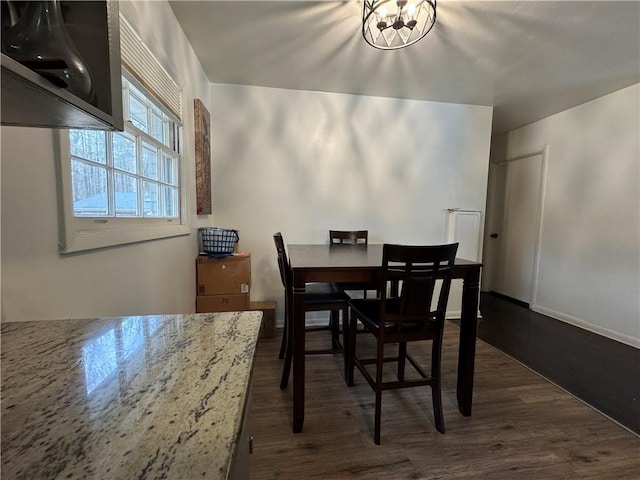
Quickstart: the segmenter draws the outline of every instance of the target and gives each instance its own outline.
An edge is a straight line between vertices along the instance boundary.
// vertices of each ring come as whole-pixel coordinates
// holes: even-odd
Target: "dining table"
[[[377,279],[382,268],[383,244],[352,245],[307,244],[287,244],[293,279],[292,324],[293,346],[293,433],[299,433],[303,430],[305,405],[305,292],[307,283],[324,282],[369,282]],[[451,278],[463,280],[461,306],[456,396],[459,410],[463,416],[471,416],[479,297],[479,283],[482,264],[478,262],[456,258]]]

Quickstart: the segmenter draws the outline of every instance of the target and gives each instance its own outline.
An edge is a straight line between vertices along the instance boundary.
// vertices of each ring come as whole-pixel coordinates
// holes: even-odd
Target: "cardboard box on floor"
[[[204,256],[200,256],[196,259],[197,291],[197,296],[224,295],[232,295],[247,294],[247,299],[249,293],[251,282],[251,259],[250,254],[240,254],[219,258],[215,258]]]

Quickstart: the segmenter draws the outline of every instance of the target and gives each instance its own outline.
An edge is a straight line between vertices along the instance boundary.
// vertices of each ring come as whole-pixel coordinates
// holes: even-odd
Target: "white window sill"
[[[68,233],[60,244],[60,253],[67,254],[115,246],[180,236],[191,235],[191,230],[185,225],[164,225],[160,226],[138,226],[130,228],[125,227],[100,230],[79,230]]]

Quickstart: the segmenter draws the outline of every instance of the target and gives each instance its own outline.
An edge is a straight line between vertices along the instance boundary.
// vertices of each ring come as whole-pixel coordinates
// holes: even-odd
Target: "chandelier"
[[[434,25],[436,17],[436,0],[363,0],[363,20],[362,33],[366,41],[374,47],[385,50],[399,49],[412,44],[424,37]]]

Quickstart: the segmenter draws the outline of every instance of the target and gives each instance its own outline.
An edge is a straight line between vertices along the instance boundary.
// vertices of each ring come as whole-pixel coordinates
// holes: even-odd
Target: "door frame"
[[[496,202],[498,165],[505,163],[542,155],[542,162],[540,176],[540,183],[538,191],[538,212],[535,229],[535,236],[531,284],[530,307],[537,305],[538,281],[540,262],[540,255],[542,239],[542,230],[547,179],[548,152],[549,148],[548,143],[541,146],[527,150],[515,156],[508,156],[503,160],[490,161],[489,168],[489,186],[487,205],[487,215],[485,221],[483,259],[484,271],[482,276],[481,291],[492,291],[493,268],[495,264],[495,252],[491,242],[491,233],[496,231]]]

